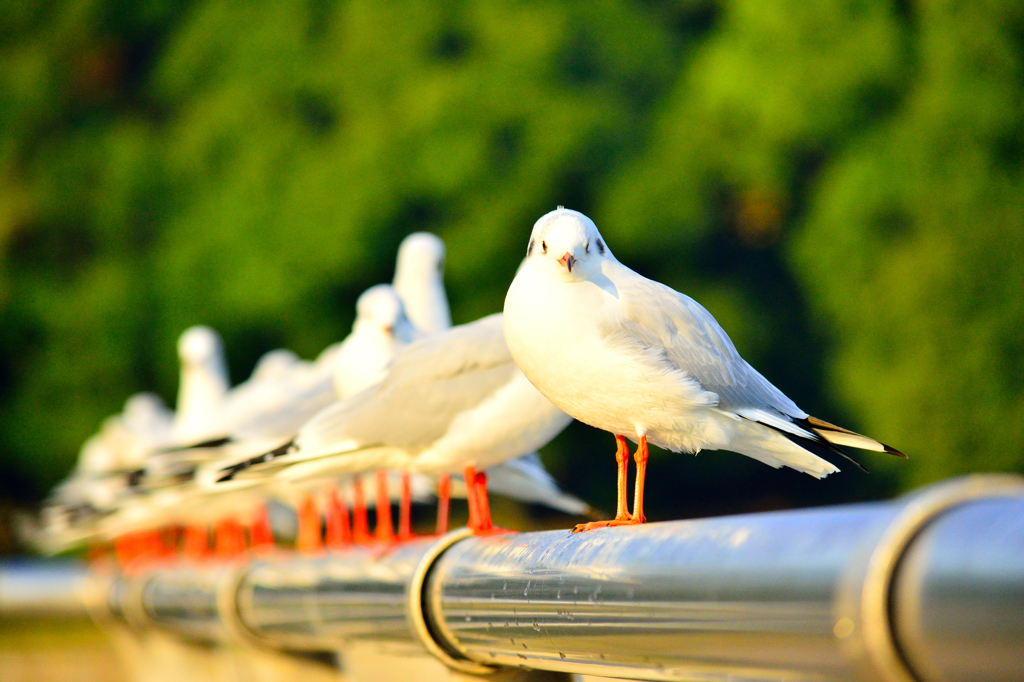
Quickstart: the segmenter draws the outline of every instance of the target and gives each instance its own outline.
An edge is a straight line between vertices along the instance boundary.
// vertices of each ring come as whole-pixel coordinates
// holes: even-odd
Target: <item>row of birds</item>
[[[191,327],[178,341],[181,372],[177,408],[173,413],[153,394],[134,395],[83,447],[76,467],[45,504],[35,538],[42,548],[55,552],[83,543],[114,543],[124,563],[174,552],[180,544],[191,558],[209,553],[208,528],[216,527],[214,545],[224,556],[274,543],[265,506],[268,499],[282,500],[298,509],[298,546],[305,551],[369,540],[365,507],[377,506],[376,540],[393,543],[411,537],[411,502],[438,496],[438,532],[447,530],[450,495],[466,496],[473,531],[493,533],[487,490],[577,514],[588,512],[587,504],[560,490],[535,453],[576,419],[616,436],[617,508],[614,519],[578,524],[576,531],[644,522],[643,497],[649,443],[677,452],[725,449],[822,478],[839,469],[810,450],[848,457],[845,446],[905,456],[887,445],[808,415],[739,356],[730,339],[707,310],[688,297],[636,273],[617,261],[593,222],[583,214],[560,207],[536,221],[522,263],[508,291],[503,312],[452,328],[443,281],[444,243],[431,233],[412,233],[399,248],[393,283],[374,286],[358,298],[352,334],[308,362],[283,349],[265,354],[246,381],[230,389],[220,338],[209,327]],[[637,443],[633,509],[628,506],[627,478],[630,455],[627,439]],[[364,494],[362,476],[375,476],[376,494]],[[398,532],[393,529],[390,504],[398,496]],[[167,528],[187,528],[183,542],[168,536]]]

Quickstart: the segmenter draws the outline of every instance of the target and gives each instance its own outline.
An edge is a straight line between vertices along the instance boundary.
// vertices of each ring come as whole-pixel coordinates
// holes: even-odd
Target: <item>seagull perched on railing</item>
[[[443,281],[445,250],[444,242],[437,236],[427,232],[417,232],[405,237],[399,247],[393,285],[403,302],[408,316],[414,326],[424,334],[438,333],[451,327],[451,317]]]
[[[283,469],[277,477],[295,481],[380,469],[436,474],[464,471],[474,530],[488,531],[491,527],[486,494],[486,477],[476,472],[527,454],[546,444],[567,426],[572,419],[537,392],[516,367],[503,338],[500,313],[423,339],[399,354],[383,383],[327,408],[303,426],[292,441],[275,450],[219,468],[207,483],[213,486],[247,475],[265,476],[268,470]]]
[[[220,435],[223,425],[225,398],[230,386],[221,337],[211,328],[204,326],[194,326],[185,331],[179,338],[178,345],[180,368],[179,390],[173,428],[174,442],[184,444],[202,441]]]
[[[643,492],[649,442],[676,452],[724,449],[738,452],[777,468],[784,465],[822,479],[839,468],[804,448],[810,444],[848,458],[841,445],[905,456],[889,446],[808,415],[739,356],[731,340],[710,313],[692,299],[660,283],[642,277],[617,261],[593,222],[583,214],[560,208],[537,220],[529,240],[526,259],[509,288],[505,303],[504,331],[511,354],[526,377],[556,405],[580,421],[615,434],[617,440],[618,502],[615,520],[582,524],[576,530],[644,522]],[[633,513],[628,512],[625,487],[628,456],[625,437],[640,443],[634,457],[638,466]]]

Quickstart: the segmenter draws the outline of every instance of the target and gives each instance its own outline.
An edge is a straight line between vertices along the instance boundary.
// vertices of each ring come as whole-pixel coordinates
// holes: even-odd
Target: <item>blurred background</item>
[[[881,498],[936,479],[973,471],[1024,471],[1024,5],[1014,0],[921,3],[874,0],[590,0],[558,3],[172,0],[37,2],[2,0],[0,30],[0,554],[17,551],[9,520],[17,509],[30,508],[72,467],[82,442],[135,391],[151,390],[173,404],[177,383],[176,336],[190,324],[209,324],[224,335],[233,381],[242,381],[264,351],[287,346],[308,359],[349,332],[357,293],[391,277],[398,241],[413,230],[432,230],[448,243],[446,281],[456,324],[499,310],[535,219],[559,203],[592,216],[620,261],[697,299],[717,317],[745,357],[808,412],[891,444],[910,454],[909,462],[862,453],[869,475],[849,467],[822,482],[729,453],[655,457],[647,496],[650,520]],[[614,509],[613,437],[575,424],[542,453],[561,484],[604,510]]]

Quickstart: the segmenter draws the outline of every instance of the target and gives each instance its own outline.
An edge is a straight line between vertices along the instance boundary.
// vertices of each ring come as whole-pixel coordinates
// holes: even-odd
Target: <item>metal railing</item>
[[[648,680],[871,680],[910,681],[1024,679],[1024,483],[1011,476],[973,476],[947,482],[890,502],[654,524],[573,535],[563,531],[473,537],[462,531],[385,550],[363,548],[306,559],[280,554],[233,567],[177,566],[115,579],[103,590],[111,611],[137,627],[157,626],[203,641],[238,641],[279,649],[338,650],[353,642],[376,642],[395,652],[429,652],[462,673],[486,675],[507,667]]]

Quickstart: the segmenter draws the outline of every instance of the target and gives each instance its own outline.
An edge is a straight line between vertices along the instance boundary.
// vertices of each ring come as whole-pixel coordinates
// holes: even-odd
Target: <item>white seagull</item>
[[[279,449],[217,469],[209,483],[215,486],[244,476],[264,476],[285,466],[277,477],[293,481],[331,477],[377,469],[389,469],[434,475],[464,471],[474,530],[486,531],[491,528],[486,496],[486,477],[475,472],[530,453],[548,443],[572,420],[540,394],[514,365],[503,337],[500,313],[423,339],[398,355],[386,379],[379,385],[325,409],[301,428],[294,440]]]
[[[403,300],[392,285],[380,284],[367,289],[356,301],[356,317],[351,333],[341,344],[334,357],[334,382],[336,397],[341,400],[379,383],[383,380],[396,353],[419,337],[420,333],[407,316]]]
[[[504,331],[509,350],[524,375],[554,404],[580,421],[615,434],[617,440],[618,498],[616,519],[577,526],[577,530],[644,522],[643,491],[649,443],[677,452],[725,449],[741,453],[777,468],[787,466],[820,479],[839,469],[801,446],[810,443],[846,457],[840,445],[906,456],[882,443],[810,416],[748,364],[710,313],[692,299],[660,283],[642,277],[617,261],[593,222],[583,214],[560,207],[536,221],[527,250],[527,258],[511,284],[505,303]],[[633,513],[628,512],[625,489],[628,454],[625,437],[640,443],[634,457],[638,468]]]
[[[425,232],[417,232],[407,236],[399,246],[393,285],[404,304],[406,312],[413,325],[422,332],[429,335],[443,331],[451,327],[451,316],[443,282],[445,244],[438,236]]]
[[[188,329],[179,337],[178,352],[181,366],[178,398],[173,428],[174,442],[181,444],[197,442],[221,435],[224,416],[225,398],[229,388],[229,382],[221,338],[213,329],[205,326],[195,326]]]

